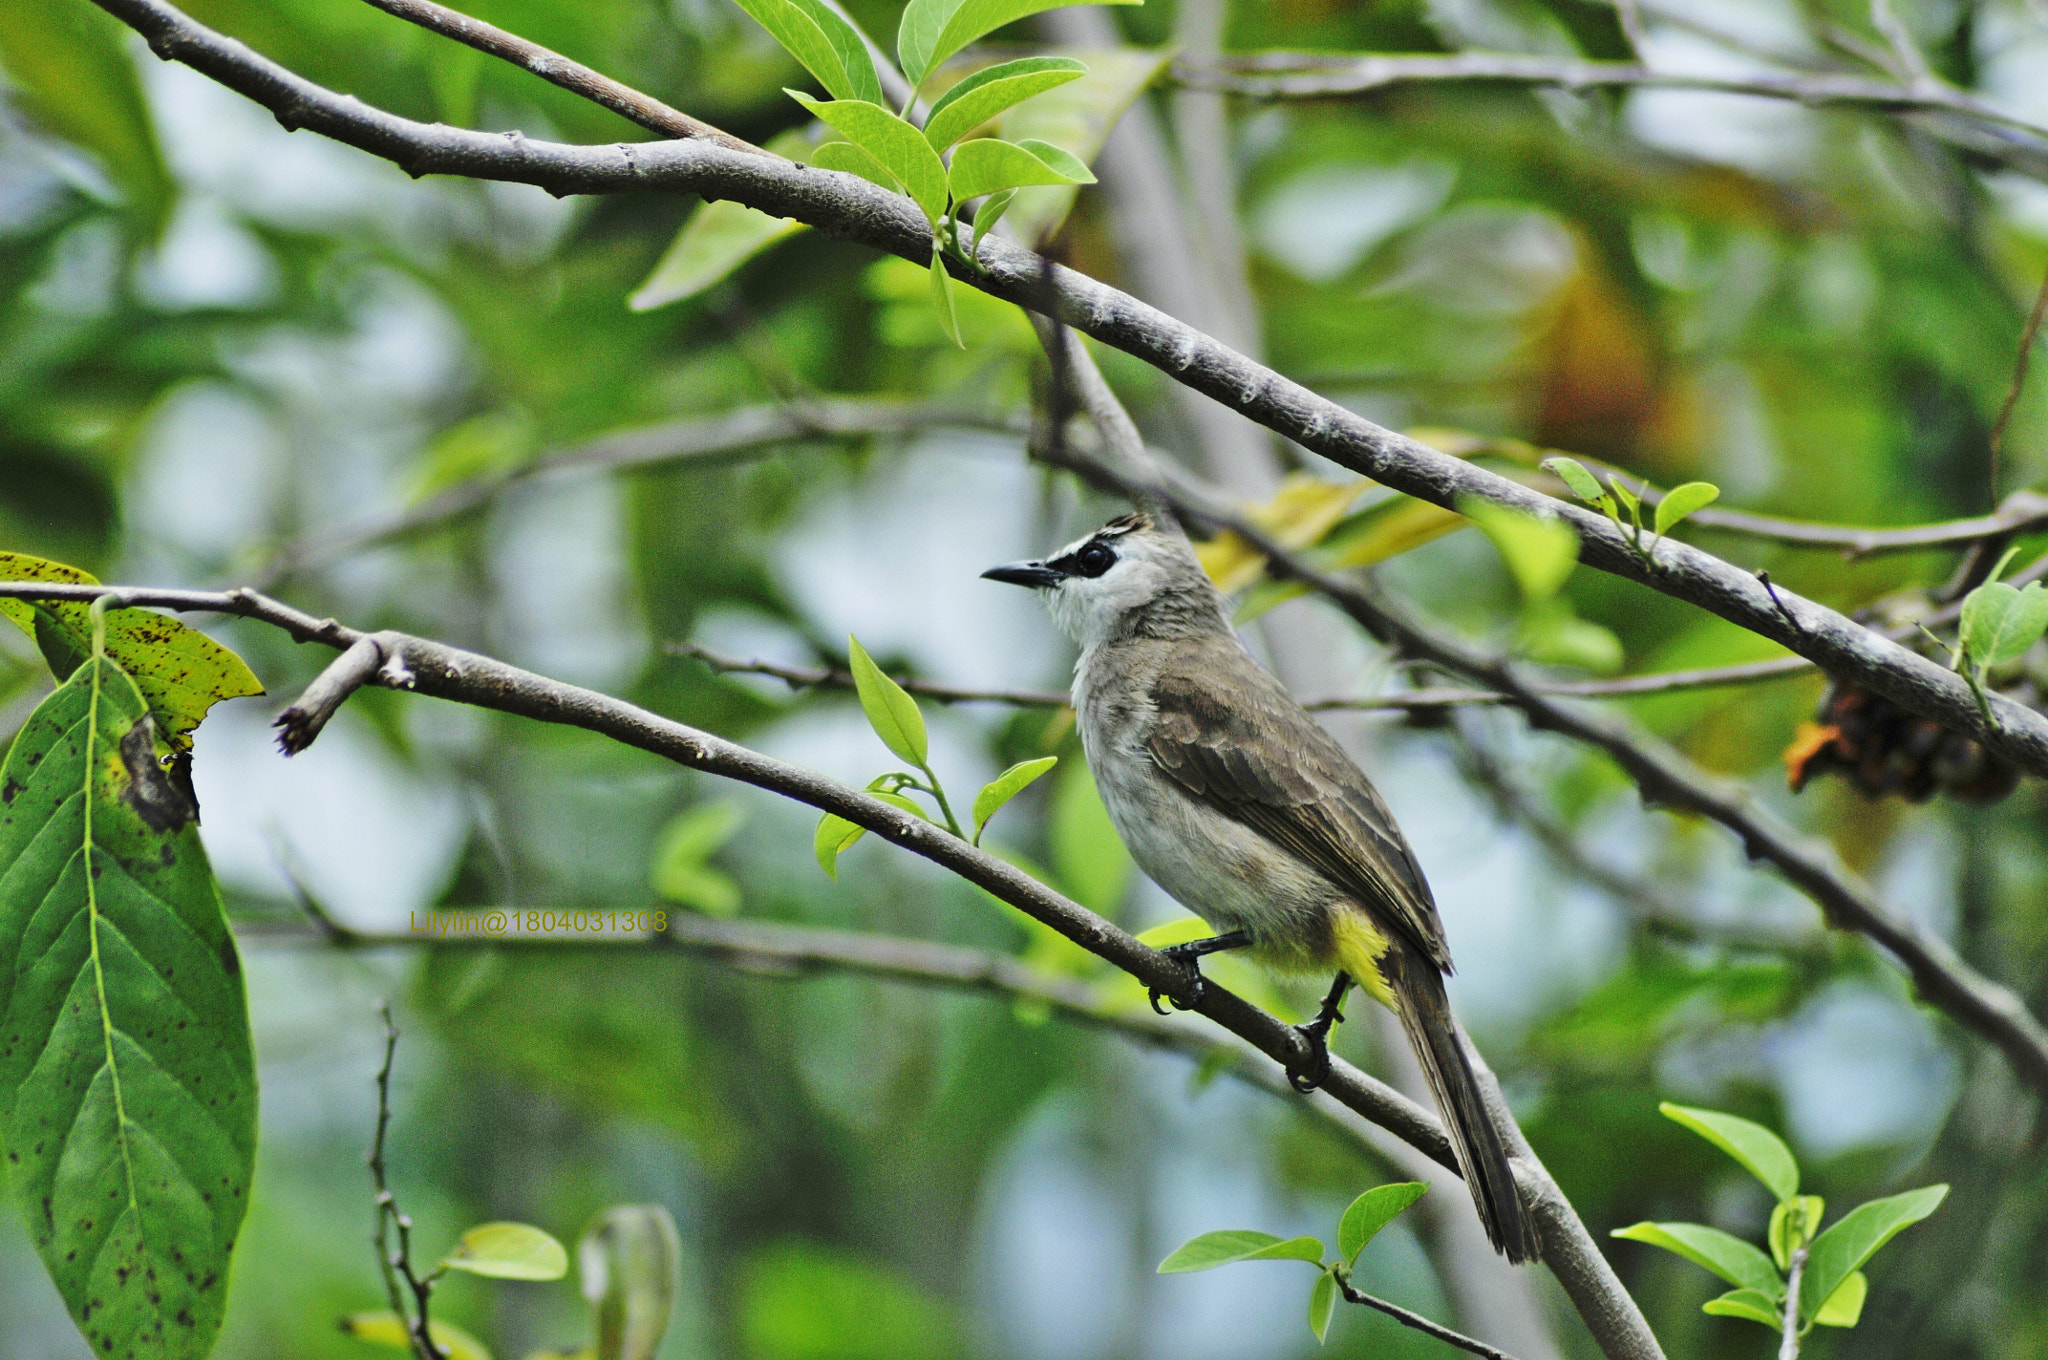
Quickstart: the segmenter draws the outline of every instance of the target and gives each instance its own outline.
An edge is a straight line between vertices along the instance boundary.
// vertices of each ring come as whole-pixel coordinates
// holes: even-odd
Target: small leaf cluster
[[[1523,596],[1523,608],[1516,639],[1517,649],[1535,661],[1609,673],[1619,669],[1624,659],[1622,645],[1611,630],[1578,616],[1560,589],[1577,564],[1579,540],[1573,529],[1556,519],[1532,515],[1476,497],[1460,497],[1457,509],[1485,533],[1503,557]]]
[[[1077,185],[1095,182],[1086,164],[1066,150],[1035,138],[1016,142],[969,136],[1005,110],[1086,74],[1086,65],[1069,57],[1028,57],[992,65],[957,83],[933,104],[922,130],[907,117],[932,73],[948,58],[998,27],[1064,3],[1060,0],[912,0],[903,13],[897,40],[897,57],[913,91],[901,112],[889,108],[863,37],[853,24],[817,0],[738,0],[833,96],[825,101],[791,89],[786,92],[844,140],[828,141],[811,154],[812,166],[854,174],[915,201],[933,230],[931,285],[934,304],[949,338],[961,345],[945,258],[979,269],[975,249],[1008,209],[1018,189],[1038,185]],[[976,217],[973,246],[961,238],[961,209],[976,199],[985,199]]]
[[[1297,1260],[1316,1266],[1320,1274],[1310,1294],[1307,1321],[1318,1342],[1324,1341],[1336,1301],[1347,1285],[1359,1254],[1378,1232],[1427,1191],[1425,1183],[1407,1182],[1377,1186],[1356,1198],[1339,1221],[1336,1260],[1324,1261],[1325,1245],[1312,1235],[1286,1239],[1254,1230],[1220,1230],[1201,1234],[1174,1251],[1157,1267],[1160,1274],[1190,1273],[1244,1261]]]
[[[688,809],[672,819],[657,838],[651,873],[652,886],[663,898],[711,916],[730,917],[738,911],[741,901],[740,888],[728,875],[708,864],[711,855],[727,844],[746,822],[746,811],[732,800],[717,800]]]
[[[1767,1232],[1769,1253],[1726,1232],[1701,1224],[1644,1222],[1614,1231],[1614,1236],[1658,1246],[1706,1268],[1736,1288],[1703,1305],[1708,1314],[1746,1318],[1777,1331],[1803,1336],[1815,1326],[1853,1328],[1859,1321],[1869,1286],[1861,1267],[1898,1232],[1933,1213],[1949,1192],[1947,1185],[1936,1185],[1864,1203],[1822,1232],[1823,1198],[1799,1193],[1800,1172],[1791,1150],[1767,1128],[1734,1115],[1667,1103],[1659,1111],[1729,1154],[1769,1190],[1777,1202]],[[1797,1276],[1796,1298],[1785,1273]]]
[[[1646,543],[1640,495],[1629,490],[1618,474],[1610,473],[1605,488],[1593,473],[1575,459],[1560,455],[1543,460],[1539,466],[1561,479],[1576,498],[1601,510],[1629,536],[1629,542],[1646,568],[1655,570],[1654,550],[1663,537],[1683,520],[1718,499],[1719,487],[1703,481],[1686,482],[1671,489],[1656,503],[1650,528],[1652,536]],[[1621,513],[1625,509],[1628,517],[1625,523]]]
[[[879,775],[866,786],[870,796],[928,821],[931,816],[908,794],[915,791],[931,798],[946,828],[957,837],[978,845],[988,824],[998,810],[1057,763],[1053,756],[1016,763],[980,790],[972,805],[972,834],[963,830],[929,761],[928,731],[915,697],[882,671],[856,637],[849,636],[849,665],[861,707],[874,732],[894,755],[915,767],[917,773],[894,771]],[[865,829],[836,814],[823,814],[814,833],[814,854],[825,874],[836,879],[838,857],[865,835]]]
[[[1969,682],[1980,706],[1989,717],[1986,689],[1992,670],[2021,659],[2048,630],[2048,590],[2037,580],[2020,589],[1998,580],[2018,550],[2016,546],[2005,553],[1986,581],[1966,596],[1960,613],[1958,639],[1951,658],[1953,667]]]
[[[605,1211],[586,1232],[577,1249],[582,1292],[591,1306],[592,1343],[554,1353],[580,1360],[653,1360],[667,1329],[680,1287],[680,1238],[671,1215],[660,1205],[621,1205]],[[523,1223],[493,1222],[469,1229],[423,1283],[428,1283],[455,1269],[497,1280],[548,1281],[564,1277],[569,1259],[561,1243],[543,1230]],[[407,1320],[387,1309],[342,1318],[340,1330],[356,1339],[399,1350],[415,1349]],[[490,1350],[477,1338],[443,1320],[430,1319],[427,1334],[447,1360],[491,1360]]]

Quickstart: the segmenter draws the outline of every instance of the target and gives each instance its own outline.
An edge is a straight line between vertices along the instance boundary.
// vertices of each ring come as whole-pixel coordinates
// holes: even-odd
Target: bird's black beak
[[[1027,587],[1046,588],[1058,585],[1064,578],[1064,573],[1048,566],[1043,561],[1027,561],[992,567],[981,574],[983,578]]]

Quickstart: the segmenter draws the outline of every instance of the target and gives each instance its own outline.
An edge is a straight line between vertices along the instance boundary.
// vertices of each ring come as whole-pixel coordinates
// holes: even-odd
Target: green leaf
[[[1780,1203],[1774,1208],[1767,1232],[1767,1239],[1773,1256],[1780,1270],[1789,1269],[1792,1252],[1796,1247],[1810,1241],[1818,1230],[1824,1214],[1825,1202],[1821,1196],[1801,1195],[1786,1203]]]
[[[1525,657],[1543,664],[1575,667],[1599,674],[1612,674],[1620,670],[1626,657],[1619,636],[1603,625],[1577,616],[1564,598],[1556,598],[1543,605],[1527,609],[1517,631],[1516,645]]]
[[[442,1259],[442,1265],[483,1277],[543,1282],[560,1278],[567,1272],[567,1253],[561,1243],[545,1231],[527,1224],[512,1222],[490,1222],[472,1228],[463,1234],[452,1251]]]
[[[1271,1234],[1250,1230],[1218,1230],[1195,1237],[1169,1255],[1158,1267],[1159,1274],[1196,1272],[1241,1261],[1275,1259],[1294,1259],[1320,1264],[1323,1250],[1321,1243],[1313,1237],[1283,1239]]]
[[[668,1326],[680,1291],[680,1238],[672,1216],[662,1205],[620,1205],[609,1209],[588,1229],[577,1249],[582,1292],[593,1308],[595,1328],[594,1360],[654,1360]]]
[[[947,210],[947,169],[919,130],[878,103],[846,99],[824,102],[790,89],[787,93],[819,119],[871,154],[904,188],[934,226]]]
[[[1031,149],[995,138],[979,138],[959,145],[954,151],[950,183],[954,199],[961,202],[998,191],[1033,185],[1055,185],[1093,182],[1093,175],[1081,166],[1082,178],[1074,177],[1067,168],[1057,168]]]
[[[1628,512],[1631,524],[1640,529],[1640,502],[1638,496],[1625,486],[1619,473],[1609,475],[1608,482],[1614,497]]]
[[[1308,1325],[1320,1344],[1324,1342],[1338,1296],[1337,1282],[1333,1272],[1325,1271],[1319,1277],[1311,1293],[1308,1306]]]
[[[1018,103],[1086,75],[1087,66],[1074,58],[1059,56],[1039,56],[1005,62],[980,70],[956,84],[933,104],[923,132],[934,149],[941,152],[964,136]]]
[[[1565,456],[1553,456],[1542,461],[1538,466],[1563,480],[1574,496],[1589,504],[1598,504],[1608,498],[1593,474],[1576,460]]]
[[[945,267],[943,252],[935,243],[930,269],[930,286],[933,304],[942,330],[955,345],[962,349],[966,348],[961,336],[958,317],[952,292],[952,281]]]
[[[1816,1325],[1845,1328],[1852,1328],[1857,1325],[1867,1296],[1868,1284],[1867,1276],[1860,1270],[1849,1276],[1834,1292],[1813,1319]]]
[[[820,145],[809,160],[814,167],[854,174],[893,193],[904,193],[902,185],[885,167],[864,149],[850,142],[834,141]]]
[[[973,225],[972,249],[977,255],[983,238],[994,231],[1017,198],[1018,190],[1005,190],[987,197],[975,215]]]
[[[1354,1200],[1341,1218],[1338,1234],[1338,1251],[1347,1266],[1355,1264],[1359,1252],[1387,1224],[1426,1193],[1428,1185],[1418,1182],[1383,1184],[1367,1191]]]
[[[872,61],[856,29],[816,0],[737,0],[785,49],[810,71],[836,100],[856,100],[878,105],[885,102]]]
[[[647,278],[627,300],[632,311],[647,311],[696,296],[722,281],[745,262],[777,242],[806,229],[805,224],[789,218],[776,218],[729,199],[707,202],[693,212]]]
[[[900,66],[913,85],[921,85],[932,70],[961,48],[994,30],[1033,14],[1061,7],[1069,0],[911,0],[900,21],[897,48]],[[1136,4],[1143,0],[1103,0],[1107,3]]]
[[[1458,498],[1458,510],[1474,522],[1495,545],[1512,572],[1527,603],[1541,603],[1554,595],[1577,564],[1579,540],[1575,531],[1558,520],[1533,515],[1470,496]]]
[[[867,833],[864,828],[834,814],[826,813],[821,817],[814,834],[814,856],[827,876],[836,880],[836,864],[838,857]]]
[[[739,888],[726,875],[707,867],[706,860],[736,833],[746,819],[745,809],[729,799],[697,805],[673,818],[657,839],[651,870],[652,887],[663,897],[715,916],[731,916],[740,906]]]
[[[1718,499],[1719,489],[1714,485],[1699,480],[1682,484],[1669,490],[1656,506],[1654,514],[1654,531],[1660,537],[1693,513]]]
[[[2021,658],[2048,629],[2048,592],[2039,581],[2030,583],[2022,590],[1997,581],[1979,586],[1965,599],[1960,622],[1960,636],[1966,656],[1981,669],[2001,665]]]
[[[412,1349],[412,1342],[404,1321],[388,1310],[350,1315],[340,1319],[340,1329],[344,1334],[368,1343],[408,1351]],[[450,1360],[491,1360],[490,1352],[481,1342],[460,1329],[437,1318],[429,1318],[429,1336]]]
[[[1799,1170],[1792,1152],[1774,1133],[1758,1124],[1726,1113],[1663,1102],[1658,1108],[1663,1115],[1699,1134],[1735,1159],[1768,1188],[1781,1203],[1789,1203],[1798,1192]]]
[[[1026,787],[1053,768],[1058,762],[1058,756],[1048,756],[1014,764],[980,790],[975,799],[972,812],[974,823],[973,839],[978,844],[982,831],[994,814]]]
[[[256,1141],[257,1090],[241,969],[187,795],[159,764],[156,728],[140,689],[112,660],[88,659],[29,716],[0,771],[0,1081],[0,1147],[7,1149],[10,1187],[36,1248],[95,1355],[139,1353],[167,1360],[196,1360],[208,1352],[221,1324],[230,1256],[247,1205]]]
[[[1673,1252],[1715,1273],[1730,1284],[1775,1298],[1783,1296],[1784,1285],[1768,1256],[1758,1248],[1721,1230],[1698,1224],[1644,1222],[1613,1231],[1614,1237],[1647,1243]]]
[[[141,691],[157,724],[159,734],[176,752],[190,748],[192,734],[213,704],[224,699],[263,694],[262,684],[237,655],[198,630],[165,615],[138,609],[111,609],[106,616],[106,653]],[[0,600],[0,613],[37,640],[59,681],[65,680],[92,652],[89,604]],[[21,554],[0,552],[0,580],[28,580],[98,584],[95,577],[76,568]]]
[[[859,701],[873,729],[890,751],[900,758],[920,767],[925,764],[928,752],[928,740],[924,721],[915,700],[892,679],[884,674],[856,638],[849,634],[849,659]]]
[[[1166,68],[1174,49],[1124,47],[1078,52],[1090,69],[1081,78],[1012,107],[997,119],[997,135],[1021,145],[1041,141],[1064,148],[1085,164],[1092,164],[1118,121],[1142,92]],[[1017,238],[1028,246],[1041,247],[1057,232],[1078,193],[1075,185],[1029,187],[1020,191],[1008,216]]]
[[[1764,1294],[1752,1289],[1737,1289],[1705,1303],[1701,1308],[1708,1314],[1743,1318],[1757,1322],[1775,1331],[1782,1327],[1782,1319],[1777,1310],[1776,1301]]]
[[[1949,1186],[1940,1184],[1868,1202],[1855,1208],[1815,1239],[1810,1248],[1799,1295],[1802,1316],[1814,1317],[1825,1302],[1884,1245],[1901,1230],[1931,1215],[1948,1195]]]
[[[34,0],[0,5],[0,64],[5,67],[10,97],[50,133],[89,152],[106,171],[147,237],[154,238],[169,219],[175,188],[160,152],[149,111],[128,46],[134,35],[91,5],[71,0]]]

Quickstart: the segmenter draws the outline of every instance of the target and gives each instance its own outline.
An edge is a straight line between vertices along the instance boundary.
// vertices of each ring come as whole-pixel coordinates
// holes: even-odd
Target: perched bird
[[[1449,1007],[1443,979],[1452,966],[1440,917],[1414,855],[1369,780],[1337,743],[1243,647],[1229,625],[1223,603],[1184,537],[1140,513],[1119,518],[1047,559],[993,567],[985,578],[1038,589],[1059,627],[1081,646],[1072,695],[1086,757],[1112,820],[1136,861],[1162,888],[1209,923],[1217,935],[1167,950],[1187,964],[1200,988],[1199,956],[1240,947],[1274,971],[1337,974],[1318,1016],[1302,1029],[1317,1056],[1311,1071],[1291,1073],[1297,1088],[1311,1090],[1328,1075],[1327,1036],[1352,981],[1398,1014],[1445,1119],[1460,1167],[1491,1242],[1514,1263],[1530,1260],[1539,1250],[1534,1221],[1518,1196],[1501,1136],[1490,1116]]]

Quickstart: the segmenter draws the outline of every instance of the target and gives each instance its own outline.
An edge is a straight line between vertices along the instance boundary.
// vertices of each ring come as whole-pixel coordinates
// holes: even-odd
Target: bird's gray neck
[[[1220,595],[1203,579],[1201,588],[1164,592],[1147,603],[1123,612],[1102,642],[1138,640],[1168,641],[1232,635]]]

